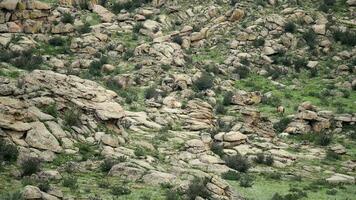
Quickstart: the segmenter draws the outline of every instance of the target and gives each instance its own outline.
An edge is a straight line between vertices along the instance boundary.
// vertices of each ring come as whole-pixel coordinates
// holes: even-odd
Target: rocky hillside
[[[51,200],[110,200],[114,199],[137,200],[303,200],[338,200],[355,199],[356,192],[356,0],[94,0],[0,0],[0,200],[36,199]]]

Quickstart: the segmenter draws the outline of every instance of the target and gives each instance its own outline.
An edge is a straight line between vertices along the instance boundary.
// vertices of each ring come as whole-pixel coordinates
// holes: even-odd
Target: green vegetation
[[[114,12],[116,14],[120,13],[123,10],[132,11],[137,8],[141,6],[143,4],[149,3],[151,1],[147,0],[128,0],[123,2],[119,1],[114,3],[113,4],[111,8],[112,12]]]
[[[48,114],[56,118],[58,117],[59,113],[57,109],[57,105],[54,101],[54,103],[52,103],[43,107],[42,110],[43,112]]]
[[[29,157],[21,161],[20,165],[22,173],[22,176],[29,176],[39,171],[40,171],[41,167],[41,160],[38,158],[33,157]]]
[[[247,172],[248,170],[251,166],[249,162],[247,157],[242,155],[238,153],[238,154],[230,156],[225,156],[224,159],[227,166],[240,172]]]
[[[61,22],[66,23],[68,23],[73,24],[75,19],[70,13],[65,13],[62,15]]]
[[[206,185],[208,181],[206,178],[203,178],[195,177],[190,183],[187,191],[186,192],[187,196],[189,200],[193,200],[198,196],[203,197],[201,198],[206,198],[210,195],[209,194],[206,188]]]
[[[214,82],[213,84],[214,78],[210,75],[206,73],[204,73],[194,82],[194,86],[193,86],[195,90],[200,91],[201,91],[212,88],[214,84]]]
[[[10,144],[1,138],[0,139],[0,162],[4,161],[11,162],[15,162],[17,159],[19,153],[16,146],[12,144]]]

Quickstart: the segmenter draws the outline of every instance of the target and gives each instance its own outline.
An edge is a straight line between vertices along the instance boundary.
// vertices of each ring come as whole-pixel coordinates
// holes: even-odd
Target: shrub
[[[191,182],[186,192],[187,196],[189,200],[193,200],[198,196],[202,197],[203,198],[208,198],[209,194],[206,188],[206,185],[208,182],[207,178],[201,178],[195,177]]]
[[[268,166],[272,166],[274,162],[274,159],[272,155],[267,155],[265,158],[265,160],[264,164],[266,164]]]
[[[137,147],[137,149],[136,147],[134,153],[137,157],[141,157],[146,155],[147,154],[145,148],[141,147]]]
[[[265,42],[265,39],[261,37],[257,38],[253,43],[253,44],[255,47],[259,47],[264,46]]]
[[[333,188],[334,189],[330,189],[326,191],[326,194],[331,195],[336,195],[338,191],[339,190],[337,190]]]
[[[129,188],[121,186],[115,186],[111,188],[111,194],[115,196],[118,196],[127,195],[131,193],[131,190]]]
[[[296,72],[300,72],[301,69],[306,67],[307,65],[307,60],[304,58],[296,58],[295,60],[294,58],[293,65],[294,63],[294,67],[296,71]]]
[[[340,160],[341,156],[340,158],[340,155],[335,152],[331,150],[328,150],[326,154],[326,159],[331,160]]]
[[[235,6],[236,4],[237,2],[238,4],[239,0],[230,0],[230,4],[231,6]]]
[[[76,146],[77,147],[79,148],[79,152],[82,157],[82,160],[85,161],[89,159],[93,158],[99,155],[96,151],[97,147],[94,145],[89,144],[85,143],[77,143]]]
[[[294,33],[295,32],[297,27],[296,26],[294,22],[290,21],[286,23],[284,29],[285,27],[285,32]]]
[[[11,58],[15,57],[14,53],[8,50],[2,49],[0,51],[0,61],[3,62],[9,62]]]
[[[3,161],[13,162],[16,161],[19,154],[19,153],[16,146],[11,144],[9,144],[4,140],[0,138],[0,162]]]
[[[183,44],[183,40],[181,36],[177,35],[173,37],[172,40],[173,42],[179,44],[177,45],[182,45]]]
[[[247,172],[250,167],[250,164],[247,157],[242,155],[238,153],[238,154],[231,156],[226,156],[224,159],[226,163],[227,166],[240,172]]]
[[[21,192],[19,191],[15,191],[17,192],[8,192],[0,195],[0,199],[3,200],[23,200],[23,197]]]
[[[290,122],[292,121],[291,118],[283,117],[281,120],[273,125],[273,128],[279,133],[283,132],[287,127]]]
[[[275,107],[276,107],[280,106],[282,102],[281,103],[281,99],[275,96],[272,96],[268,98],[262,98],[262,103],[268,105]]]
[[[265,161],[265,155],[263,153],[259,153],[255,156],[257,157],[253,159],[255,163],[259,164],[263,164]]]
[[[273,172],[268,174],[267,173],[267,178],[269,178],[275,180],[280,180],[282,178],[282,174],[278,172]]]
[[[73,24],[74,22],[74,17],[69,13],[64,13],[61,19],[61,22],[64,23],[68,23]]]
[[[79,27],[78,27],[77,31],[81,34],[91,33],[89,32],[91,32],[91,28],[89,23],[87,22],[85,22],[84,25],[83,25]]]
[[[72,190],[76,190],[78,187],[78,182],[76,177],[72,176],[67,176],[69,177],[64,177],[63,180],[62,184],[63,186],[71,189]]]
[[[336,0],[324,0],[324,4],[328,6],[334,6],[336,2]]]
[[[227,110],[225,108],[223,104],[219,103],[215,106],[215,113],[218,114],[226,114]]]
[[[100,167],[102,172],[109,172],[113,166],[119,163],[119,161],[115,159],[113,159],[107,158],[109,159],[105,159],[101,164]]]
[[[43,59],[41,56],[35,55],[34,56],[33,50],[26,50],[28,51],[17,52],[13,54],[14,56],[15,57],[11,59],[11,64],[18,68],[27,70],[31,71],[38,68],[43,63]]]
[[[222,144],[221,144],[214,142],[211,147],[211,151],[220,156],[221,158],[224,154],[223,149],[224,149]]]
[[[112,6],[112,11],[116,14],[120,13],[121,10],[133,11],[135,9],[139,7],[143,4],[145,3],[149,3],[151,1],[147,0],[129,0],[124,2],[116,1]]]
[[[40,181],[40,184],[39,182],[37,186],[41,191],[48,192],[50,189],[50,184],[48,180],[44,180]]]
[[[54,37],[50,39],[49,38],[48,42],[50,45],[55,46],[61,46],[65,45],[65,41],[66,43],[65,39],[64,39],[61,37]]]
[[[240,79],[244,79],[248,77],[250,73],[250,69],[248,67],[244,66],[241,66],[239,67],[234,70],[234,73],[237,73],[239,75]]]
[[[47,105],[43,108],[42,109],[43,112],[48,114],[56,118],[58,117],[57,103],[56,105],[56,103],[52,103],[48,105]]]
[[[102,75],[101,70],[101,69],[103,65],[108,63],[108,58],[104,56],[101,56],[100,60],[96,60],[92,61],[89,67],[89,74],[91,74],[93,76],[100,76]]]
[[[201,91],[212,88],[213,87],[213,83],[214,79],[213,77],[206,73],[203,73],[194,83],[194,89],[200,91]]]
[[[351,47],[356,45],[356,33],[354,30],[353,32],[349,30],[345,31],[339,30],[339,29],[333,32],[333,36],[336,42],[337,41],[341,43],[341,44],[351,46]]]
[[[139,32],[143,27],[143,23],[140,22],[136,23],[133,27],[133,32],[135,33],[139,33]]]
[[[307,30],[309,31],[303,33],[303,36],[302,36],[304,40],[305,40],[307,45],[311,48],[314,48],[316,44],[317,40],[315,39],[317,39],[317,35],[315,33],[312,29]]]
[[[81,123],[80,119],[82,114],[80,110],[77,108],[69,108],[71,109],[67,109],[64,113],[64,121],[65,125],[70,127],[73,126],[79,126]]]
[[[228,171],[222,174],[222,178],[228,180],[239,180],[241,176],[238,172],[231,170]]]
[[[29,157],[29,158],[24,159],[20,164],[22,172],[22,176],[28,176],[33,174],[39,171],[40,171],[41,165],[41,160],[38,158],[33,157]]]
[[[243,174],[240,178],[239,183],[241,187],[252,187],[254,179],[251,175],[246,173],[247,174]]]
[[[150,87],[145,90],[144,95],[145,99],[149,99],[156,98],[158,96],[158,92],[157,92],[155,87]]]
[[[324,146],[328,146],[332,141],[332,135],[324,133],[320,133],[316,139],[315,143],[318,145]]]
[[[233,97],[233,93],[232,92],[228,92],[224,94],[223,99],[223,105],[227,106],[231,105]]]
[[[166,200],[180,200],[181,195],[179,191],[174,189],[169,189],[171,190],[167,190],[165,194]]]
[[[130,49],[128,49],[124,52],[123,57],[123,59],[127,61],[131,58],[134,57],[134,50]]]

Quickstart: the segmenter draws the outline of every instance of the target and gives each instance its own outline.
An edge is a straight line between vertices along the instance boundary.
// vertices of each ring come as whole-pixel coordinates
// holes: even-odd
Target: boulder
[[[40,199],[42,198],[42,194],[40,189],[37,187],[29,185],[27,185],[27,187],[26,185],[22,194],[23,198],[27,200],[28,199]]]
[[[19,4],[19,0],[2,0],[4,1],[0,2],[0,9],[15,10],[17,7],[18,2]]]
[[[100,17],[103,22],[111,22],[115,16],[115,15],[108,10],[104,7],[100,5],[94,5],[93,8],[93,12],[97,13]]]
[[[343,174],[335,173],[335,174],[331,176],[332,177],[326,179],[327,182],[333,184],[338,184],[342,183],[351,184],[355,184],[355,178],[352,176],[347,175]]]
[[[225,134],[224,133],[223,140],[229,142],[245,141],[247,138],[247,136],[237,131],[232,131],[230,132],[229,132]]]
[[[29,145],[35,148],[53,151],[56,152],[60,152],[62,149],[59,143],[55,137],[48,131],[45,125],[41,122],[33,122],[32,124],[31,122],[32,129],[28,131],[25,140]]]
[[[235,9],[232,13],[229,19],[229,21],[233,22],[238,21],[239,21],[243,18],[245,14],[243,10],[239,9]]]
[[[143,179],[144,182],[153,185],[159,185],[167,183],[171,183],[170,184],[176,179],[176,176],[171,174],[158,171],[153,170],[153,171],[148,172],[148,174],[144,175],[142,179]]]

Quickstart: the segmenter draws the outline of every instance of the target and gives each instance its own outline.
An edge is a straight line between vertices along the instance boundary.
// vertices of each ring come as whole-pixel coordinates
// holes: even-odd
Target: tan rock
[[[243,10],[239,9],[235,9],[232,13],[229,19],[229,21],[233,22],[238,21],[239,21],[243,18],[245,14]]]
[[[60,152],[62,149],[59,144],[59,143],[55,137],[49,132],[43,123],[39,122],[33,122],[32,124],[31,122],[32,129],[28,131],[25,140],[29,145],[35,148],[53,151],[56,152]]]

